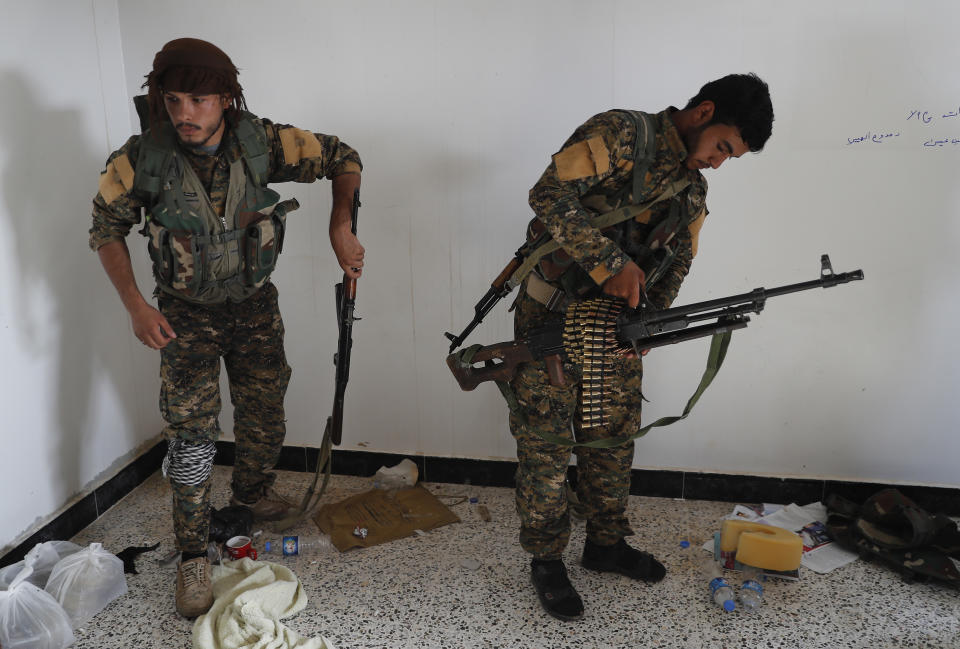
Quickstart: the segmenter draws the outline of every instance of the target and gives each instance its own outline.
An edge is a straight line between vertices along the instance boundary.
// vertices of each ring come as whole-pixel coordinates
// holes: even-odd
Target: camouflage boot
[[[271,487],[269,487],[260,499],[252,503],[244,503],[234,496],[231,499],[231,505],[242,505],[248,507],[253,513],[255,521],[275,521],[283,519],[289,516],[295,508],[295,506]]]
[[[176,611],[185,618],[194,618],[207,612],[210,608],[214,600],[212,585],[210,575],[211,567],[207,557],[203,556],[181,562],[178,568],[176,590]]]

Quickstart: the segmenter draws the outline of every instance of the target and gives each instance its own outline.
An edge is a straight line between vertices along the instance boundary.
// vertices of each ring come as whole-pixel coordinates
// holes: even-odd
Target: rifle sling
[[[661,193],[651,200],[639,205],[627,205],[594,217],[590,219],[590,225],[596,229],[601,230],[634,218],[645,212],[661,201],[668,200],[682,191],[690,184],[689,178],[670,182]],[[560,248],[560,246],[555,240],[551,239],[533,251],[525,258],[523,263],[511,276],[506,285],[512,290],[520,284],[544,256]]]
[[[681,415],[675,416],[663,417],[645,426],[630,436],[599,439],[588,442],[578,442],[549,433],[534,431],[544,440],[560,446],[573,447],[610,448],[625,444],[645,435],[653,428],[667,426],[686,418],[719,371],[725,357],[732,335],[731,330],[713,335],[704,373],[696,390],[689,399]],[[522,417],[514,394],[508,383],[498,380],[496,384],[507,400],[512,413]]]

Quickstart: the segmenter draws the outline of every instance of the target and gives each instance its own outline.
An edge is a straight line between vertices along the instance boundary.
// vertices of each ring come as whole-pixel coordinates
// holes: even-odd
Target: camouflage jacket
[[[656,125],[655,156],[646,174],[644,197],[632,197],[633,169],[636,152],[636,127],[632,118],[622,111],[609,111],[595,115],[578,128],[559,151],[529,194],[529,204],[551,235],[598,287],[621,270],[628,260],[636,260],[637,251],[646,240],[650,230],[665,214],[669,201],[659,203],[635,220],[614,227],[612,231],[602,232],[590,225],[589,218],[625,205],[645,202],[658,195],[659,190],[670,182],[687,178],[690,182],[685,198],[693,222],[677,235],[679,253],[664,276],[652,287],[648,287],[648,296],[656,306],[663,308],[672,303],[696,253],[698,235],[707,213],[705,201],[707,189],[706,180],[698,170],[689,170],[683,165],[688,152],[669,115],[676,109],[669,108],[653,116]]]
[[[361,173],[362,165],[357,152],[334,136],[315,133],[257,118],[266,132],[269,152],[268,183],[296,181],[308,184],[322,177],[330,178],[347,173]],[[148,207],[132,190],[142,135],[134,135],[108,158],[105,170],[101,173],[98,192],[93,201],[93,225],[89,232],[89,245],[94,251],[110,241],[123,240],[133,226],[141,221],[141,207]],[[225,211],[230,162],[227,152],[239,144],[229,126],[215,155],[181,147],[208,193],[214,209],[221,218]]]

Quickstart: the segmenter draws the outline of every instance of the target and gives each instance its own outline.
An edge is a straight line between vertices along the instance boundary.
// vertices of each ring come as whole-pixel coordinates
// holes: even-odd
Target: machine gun
[[[827,288],[864,278],[862,270],[834,274],[828,255],[821,255],[821,278],[770,289],[758,288],[746,293],[658,311],[643,299],[638,309],[625,308],[622,301],[606,298],[586,301],[586,308],[577,309],[577,302],[569,308],[563,322],[534,329],[524,340],[503,342],[487,346],[477,345],[447,356],[447,364],[462,389],[468,391],[485,381],[507,382],[516,374],[518,364],[545,359],[552,384],[563,385],[562,356],[582,366],[587,376],[592,365],[600,365],[608,358],[634,353],[639,357],[644,350],[745,328],[750,320],[748,313],[760,314],[768,298],[816,288]]]

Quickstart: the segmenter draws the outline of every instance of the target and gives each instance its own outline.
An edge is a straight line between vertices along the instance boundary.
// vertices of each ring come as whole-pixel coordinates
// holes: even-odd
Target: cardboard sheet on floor
[[[460,521],[459,517],[422,486],[418,485],[410,488],[395,490],[376,489],[350,497],[338,503],[323,505],[314,517],[314,521],[322,531],[330,536],[335,547],[341,552],[356,547],[369,547],[413,535],[417,529],[424,531]],[[366,539],[355,535],[354,531],[358,526],[368,528]]]

